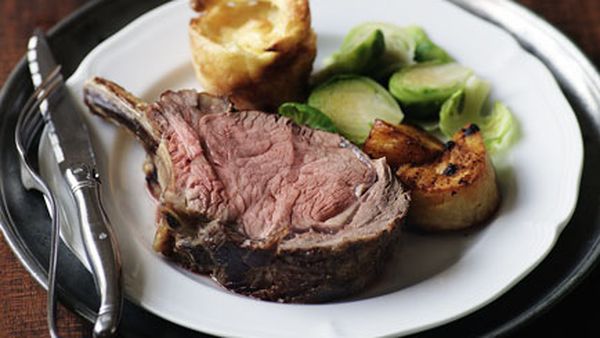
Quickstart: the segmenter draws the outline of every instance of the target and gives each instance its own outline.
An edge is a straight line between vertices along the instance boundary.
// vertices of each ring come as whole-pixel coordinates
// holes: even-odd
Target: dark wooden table
[[[30,276],[20,264],[2,238],[0,244],[0,295],[1,300],[0,323],[0,337],[43,337],[48,336],[45,318],[46,292]],[[58,1],[38,0],[0,0],[0,84],[3,84],[12,69],[23,55],[27,40],[35,26],[47,29],[87,1],[83,0],[62,0]],[[571,336],[576,332],[579,337],[584,336],[595,337],[600,336],[600,306],[600,272],[595,271],[586,281],[549,313],[526,328],[520,335],[527,336],[536,335],[542,330],[556,336]],[[582,48],[596,66],[600,68],[600,0],[519,0],[524,4],[556,26]],[[91,325],[81,318],[61,307],[59,324],[60,330],[64,337],[89,337],[91,333]]]

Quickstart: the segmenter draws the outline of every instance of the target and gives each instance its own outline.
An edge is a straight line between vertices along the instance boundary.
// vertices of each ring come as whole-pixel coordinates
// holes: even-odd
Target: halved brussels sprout
[[[481,113],[489,96],[491,88],[489,83],[473,75],[467,80],[464,88],[457,91],[444,103],[440,111],[440,129],[445,136],[450,137],[468,123],[473,123],[477,124],[481,127],[482,116]]]
[[[368,30],[358,26],[351,30],[346,36],[339,50],[325,60],[325,67],[329,68],[338,73],[348,73],[361,74],[366,72],[375,65],[375,62],[380,58],[384,51],[385,47],[384,36],[381,30],[377,29]]]
[[[487,104],[490,91],[490,84],[474,76],[468,80],[464,89],[459,91],[452,95],[443,106],[440,112],[440,130],[448,137],[468,124],[473,123],[477,124],[481,130],[487,150],[492,154],[501,152],[507,149],[515,142],[518,137],[518,123],[508,108],[503,104],[499,102],[495,102],[489,114],[485,114]]]
[[[421,27],[417,26],[410,26],[405,28],[408,33],[412,36],[416,43],[416,47],[415,51],[414,60],[417,62],[425,62],[434,61],[442,63],[445,63],[454,61],[452,57],[443,49],[431,41],[429,37],[425,31]]]
[[[519,137],[519,130],[518,123],[509,109],[502,102],[495,102],[490,115],[484,117],[484,121],[481,125],[486,147],[490,153],[499,153],[509,148]]]
[[[456,63],[424,63],[410,66],[402,69],[394,74],[389,81],[389,89],[391,93],[401,104],[406,111],[407,115],[415,119],[428,119],[436,117],[442,104],[453,94],[460,90],[464,87],[467,80],[473,73],[471,69],[462,66]]]
[[[315,129],[318,129],[331,132],[337,132],[337,129],[329,117],[317,109],[308,105],[299,103],[284,103],[279,107],[278,112],[281,115],[289,118],[296,123],[300,125],[305,125]]]
[[[381,79],[385,78],[404,66],[410,65],[414,63],[415,51],[417,42],[407,29],[391,24],[385,23],[366,23],[358,27],[366,30],[378,29],[383,33],[385,44],[385,49],[381,57],[378,61],[371,74],[376,79]]]
[[[366,77],[354,75],[338,75],[321,85],[312,92],[308,99],[308,104],[320,110],[331,119],[340,133],[355,144],[362,144],[368,136],[375,119],[380,119],[387,122],[396,124],[401,122],[404,116],[400,107],[391,95],[378,83]]]
[[[415,54],[416,42],[415,37],[405,29],[392,24],[368,22],[354,27],[345,37],[340,49],[331,56],[325,60],[325,68],[313,77],[312,84],[318,84],[337,74],[350,74],[369,75],[377,79],[386,77],[403,66],[414,63],[413,59]]]

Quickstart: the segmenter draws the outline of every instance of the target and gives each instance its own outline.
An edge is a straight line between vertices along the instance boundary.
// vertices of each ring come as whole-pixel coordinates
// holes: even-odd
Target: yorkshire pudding
[[[298,101],[303,99],[316,53],[316,36],[311,27],[310,9],[307,0],[192,0],[192,7],[201,14],[190,21],[189,32],[193,61],[197,77],[205,90],[213,94],[230,96],[238,108],[272,110],[285,101]]]

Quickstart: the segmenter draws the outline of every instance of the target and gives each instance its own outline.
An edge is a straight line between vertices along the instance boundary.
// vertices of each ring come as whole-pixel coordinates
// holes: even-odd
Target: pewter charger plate
[[[14,222],[12,227],[6,227],[7,222],[3,222],[5,226],[5,232],[9,240],[10,240],[14,247],[19,247],[25,244],[24,247],[31,249],[38,250],[38,255],[44,253],[43,248],[32,248],[32,245],[28,245],[24,243],[27,237],[25,235],[30,228],[23,229],[13,225],[17,224],[23,224],[18,222],[17,218],[19,215],[13,211],[15,209],[7,209],[11,211],[10,215],[14,219],[8,219],[5,221],[12,221]],[[526,284],[527,280],[524,281],[524,282],[518,285],[514,288],[507,294],[498,301],[489,305],[481,310],[477,312],[473,315],[464,319],[457,321],[452,324],[445,326],[445,332],[452,332],[450,330],[456,329],[460,330],[460,323],[464,321],[468,321],[470,317],[477,317],[481,312],[489,311],[488,309],[493,308],[497,304],[502,304],[502,301],[508,297],[514,292],[520,288],[522,284]],[[86,302],[90,303],[89,291],[87,296],[80,297],[81,295],[74,297],[78,298],[75,301],[69,297],[72,297],[72,293],[76,293],[77,290],[73,290],[70,288],[68,288],[69,284],[67,280],[63,282],[61,279],[61,286],[65,287],[66,286],[65,290],[66,296],[66,302],[72,305],[80,306]],[[496,316],[492,316],[495,318],[493,319],[485,321],[478,320],[473,322],[478,324],[472,324],[470,328],[472,331],[473,327],[478,327],[482,328],[483,332],[484,332],[496,326],[497,323],[505,323],[508,321],[504,321]],[[126,315],[124,321],[124,329],[129,324],[133,324],[133,321],[127,321],[127,314],[133,311],[132,317],[133,316],[149,315],[145,313],[134,307],[132,311],[128,306],[126,311]],[[561,247],[561,243],[564,243],[563,237],[567,237],[570,229],[573,226],[569,225],[565,231],[565,232],[559,241],[557,248]],[[9,193],[4,192],[6,202],[5,207],[10,205],[14,205],[14,199],[8,198]],[[21,253],[21,258],[27,260],[33,258],[32,256],[27,257],[31,252],[29,253],[25,251],[21,250],[16,250]],[[553,294],[553,295],[565,292],[559,288],[554,288],[549,290],[548,289],[549,294]],[[587,253],[595,255],[596,245],[588,247]],[[589,265],[589,261],[594,261],[588,257],[585,259],[581,259],[580,261],[576,261],[576,263],[584,264],[585,261]],[[532,278],[541,270],[544,265],[543,263],[542,266],[534,271],[528,278]],[[33,261],[30,261],[28,266],[29,266],[31,270],[35,270],[39,268],[39,264],[36,268],[35,264],[32,264]],[[71,262],[73,266],[74,271],[78,271],[82,267],[78,266],[76,262]],[[75,19],[74,23],[79,21],[76,20],[82,20],[81,17],[85,18],[85,14],[90,12],[84,11],[80,15],[79,19]],[[45,216],[43,209],[39,211],[39,218],[43,219]],[[9,81],[6,86],[5,91],[7,91],[7,88],[10,89],[10,85],[15,81]],[[158,322],[165,325],[158,325],[162,328],[170,326],[164,322]],[[79,275],[83,275],[81,278],[85,279],[86,274],[79,271]],[[576,274],[581,274],[585,269],[580,269]],[[581,245],[575,245],[574,248],[581,249]],[[11,97],[11,100],[15,98],[7,95],[3,97],[6,98]],[[14,233],[14,239],[11,240],[11,233]],[[101,10],[102,6],[96,5],[99,7],[95,10]],[[6,128],[6,123],[3,123],[1,127]],[[5,184],[1,187],[5,189],[8,185]],[[75,60],[77,63],[73,63],[73,65],[78,65],[78,60]],[[7,177],[3,176],[3,184]],[[547,261],[552,258],[552,255],[545,260]],[[12,182],[13,188],[20,188],[14,186],[14,182]],[[80,308],[79,311],[85,311],[85,309]],[[2,161],[3,165],[6,164],[6,161]],[[444,41],[440,41],[441,44],[444,45]],[[6,114],[4,114],[2,118],[6,118]],[[43,258],[38,261],[44,262]],[[584,171],[584,181],[586,176]],[[575,219],[577,219],[577,214],[575,214]],[[67,257],[68,259],[72,259],[72,257]],[[70,268],[72,267],[68,264],[66,264]],[[56,34],[60,33],[60,29]],[[23,192],[21,192],[21,196],[23,196]],[[588,197],[592,197],[591,193]],[[45,222],[40,220],[42,224]],[[43,229],[43,225],[39,230]],[[496,324],[493,324],[494,321],[496,321]],[[124,8],[128,6],[123,5]],[[464,63],[469,64],[468,61]],[[30,198],[32,196],[25,196]],[[139,331],[140,329],[138,326],[137,328]],[[61,41],[59,40],[52,40],[55,41]],[[489,2],[493,4],[493,1]],[[92,10],[91,8],[86,10]],[[14,79],[16,75],[12,77]],[[3,100],[3,106],[5,103]],[[7,156],[4,153],[3,156]],[[39,238],[39,233],[37,233],[37,234]],[[568,272],[568,269],[564,272]],[[572,269],[570,272],[574,272]],[[24,195],[29,195],[28,193]],[[580,204],[582,203],[580,199]],[[21,223],[23,220],[21,218]],[[492,223],[491,227],[494,225]],[[89,312],[87,314],[89,317]],[[157,330],[153,332],[158,332]],[[136,7],[134,6],[129,8]],[[20,243],[20,241],[24,241]],[[539,299],[543,299],[543,297]],[[488,323],[493,322],[490,324]],[[318,18],[315,19],[318,20]],[[585,134],[585,128],[584,131]],[[14,150],[13,153],[14,156]],[[65,34],[67,33],[62,33]],[[61,35],[56,35],[59,36]],[[71,64],[66,64],[69,65]],[[14,116],[14,111],[13,114]],[[589,150],[589,145],[588,148]],[[586,160],[587,162],[587,157]],[[585,185],[584,188],[585,190]],[[597,237],[592,237],[595,238]],[[43,242],[42,245],[43,247]],[[554,249],[557,250],[559,249]],[[39,259],[41,258],[36,258]],[[89,280],[89,275],[88,278]],[[567,288],[562,288],[565,289]],[[510,302],[513,303],[515,302]],[[490,316],[485,316],[488,317]]]

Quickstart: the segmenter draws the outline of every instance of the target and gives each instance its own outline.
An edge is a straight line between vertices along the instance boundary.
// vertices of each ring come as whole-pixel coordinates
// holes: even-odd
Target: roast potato
[[[230,96],[239,109],[258,109],[273,111],[283,102],[292,101],[302,101],[306,93],[308,80],[316,53],[316,36],[311,27],[311,19],[308,0],[194,0],[191,5],[201,14],[189,22],[189,34],[194,66],[197,77],[204,89],[213,94]]]
[[[484,146],[484,142],[478,127],[472,124],[462,129],[453,136],[442,155],[432,162],[420,165],[408,164],[401,166],[397,172],[398,178],[412,190],[412,200],[407,219],[408,224],[423,230],[431,231],[457,230],[472,227],[489,219],[498,207],[500,201],[500,197],[494,168]]]
[[[444,151],[444,144],[437,139],[418,127],[406,124],[391,124],[381,120],[376,120],[363,147],[363,151],[372,158],[378,158],[385,157],[389,165],[395,169],[404,164],[422,164],[433,160]]]

